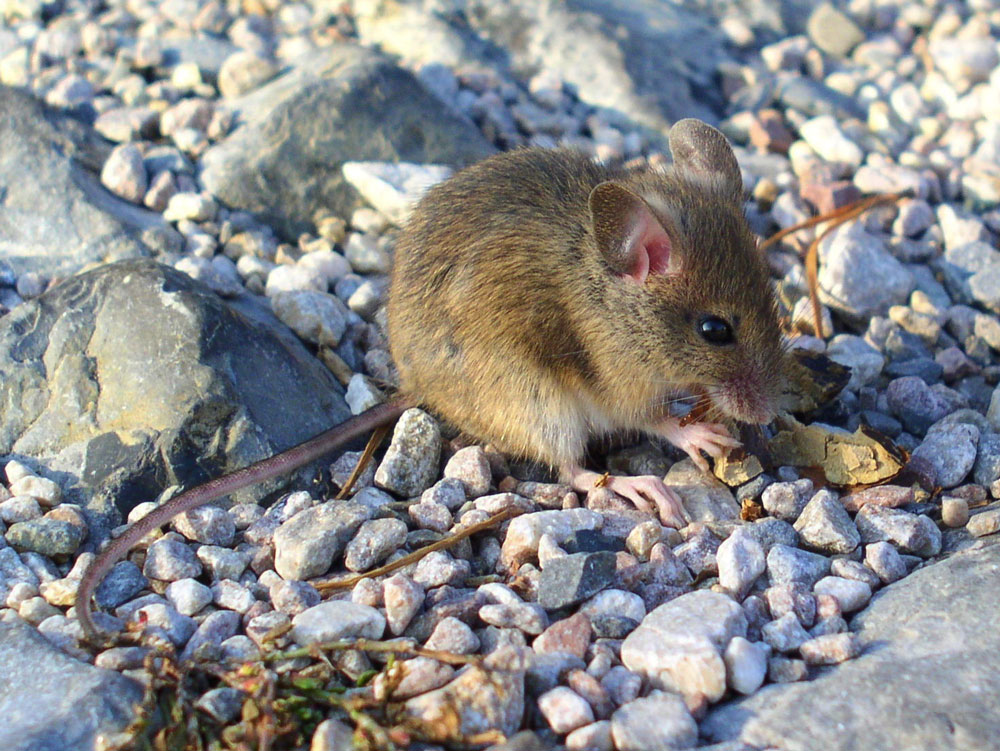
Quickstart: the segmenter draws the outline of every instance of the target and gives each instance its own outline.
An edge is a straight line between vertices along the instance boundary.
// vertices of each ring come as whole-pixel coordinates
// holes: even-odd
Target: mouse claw
[[[686,526],[688,521],[682,502],[678,494],[657,476],[608,476],[574,466],[564,468],[562,474],[575,490],[586,493],[595,487],[597,483],[629,501],[639,510],[651,514],[656,513],[664,525],[679,528]]]
[[[731,436],[724,425],[716,423],[692,423],[682,427],[679,420],[671,417],[657,425],[656,432],[686,453],[698,468],[705,472],[709,472],[710,468],[702,452],[716,459],[726,455],[730,449],[740,446],[740,442]]]

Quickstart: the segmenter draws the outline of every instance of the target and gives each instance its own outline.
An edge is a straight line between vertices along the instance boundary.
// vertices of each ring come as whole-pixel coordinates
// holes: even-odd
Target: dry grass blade
[[[384,425],[375,429],[368,441],[361,455],[358,459],[353,470],[344,485],[333,500],[342,500],[349,496],[354,486],[370,461],[372,460],[375,452],[388,434],[390,429],[389,425]]]
[[[523,512],[521,508],[511,506],[495,514],[485,521],[467,527],[448,537],[425,546],[393,562],[379,568],[340,579],[328,579],[314,580],[310,583],[321,593],[352,587],[361,579],[382,576],[409,565],[417,562],[430,553],[447,548],[472,535],[495,526]]]
[[[909,190],[874,196],[856,201],[830,212],[816,216],[781,230],[760,244],[760,250],[764,251],[792,233],[827,222],[831,223],[812,241],[808,248],[805,257],[805,265],[815,332],[821,337],[825,336],[822,325],[820,304],[818,296],[818,250],[820,242],[834,229],[877,206],[896,202],[913,194]]]

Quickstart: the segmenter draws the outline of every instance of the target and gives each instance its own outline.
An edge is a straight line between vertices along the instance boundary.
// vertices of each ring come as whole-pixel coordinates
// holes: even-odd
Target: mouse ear
[[[650,274],[657,275],[675,273],[679,270],[677,261],[674,257],[671,238],[642,198],[631,191],[613,182],[604,182],[594,188],[588,198],[595,238],[600,251],[615,273],[643,284]]]
[[[719,130],[697,119],[689,118],[676,122],[669,131],[668,140],[674,164],[674,169],[684,174],[689,178],[721,187],[723,191],[741,201],[743,193],[743,182],[741,172],[735,155],[727,139]]]

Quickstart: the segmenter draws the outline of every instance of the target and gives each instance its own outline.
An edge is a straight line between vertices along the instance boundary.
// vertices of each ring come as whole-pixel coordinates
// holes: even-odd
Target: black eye
[[[704,316],[698,320],[696,327],[698,332],[703,339],[713,345],[726,345],[734,342],[734,333],[731,325],[725,320],[716,316]]]

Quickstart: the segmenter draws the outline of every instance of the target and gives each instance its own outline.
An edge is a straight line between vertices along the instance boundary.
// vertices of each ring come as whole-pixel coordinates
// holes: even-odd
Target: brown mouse
[[[400,374],[400,396],[281,454],[182,493],[149,513],[103,550],[84,575],[77,594],[77,614],[88,637],[96,635],[89,600],[102,577],[139,539],[180,513],[308,463],[418,404],[465,431],[516,455],[547,462],[578,490],[588,491],[602,476],[582,468],[586,443],[592,435],[625,428],[667,438],[707,469],[701,450],[717,458],[737,443],[720,424],[701,422],[684,426],[668,413],[672,401],[693,394],[709,397],[709,416],[754,423],[770,422],[780,385],[781,342],[767,268],[742,213],[742,178],[733,152],[722,133],[698,120],[681,120],[668,134],[674,163],[668,170],[632,172],[599,164],[575,151],[527,149],[499,154],[470,167],[430,190],[417,206],[397,246],[388,309],[390,348]],[[664,523],[680,526],[685,522],[679,498],[657,477],[609,477],[605,485],[647,511],[654,503]]]
[[[664,437],[687,452],[700,468],[708,468],[701,451],[717,457],[737,443],[722,425],[702,421],[684,426],[668,413],[671,402],[683,395],[706,395],[712,403],[707,417],[763,424],[771,420],[779,390],[782,347],[768,270],[742,212],[743,185],[737,159],[722,133],[703,122],[687,118],[674,125],[668,136],[674,161],[670,170],[631,172],[598,164],[578,151],[529,149],[492,156],[431,189],[420,203],[397,247],[388,305],[389,342],[404,394],[463,430],[510,453],[545,461],[581,492],[592,488],[601,476],[582,467],[588,436],[622,429]],[[646,511],[654,502],[664,523],[683,526],[683,510],[676,494],[657,477],[609,477],[605,485]]]

